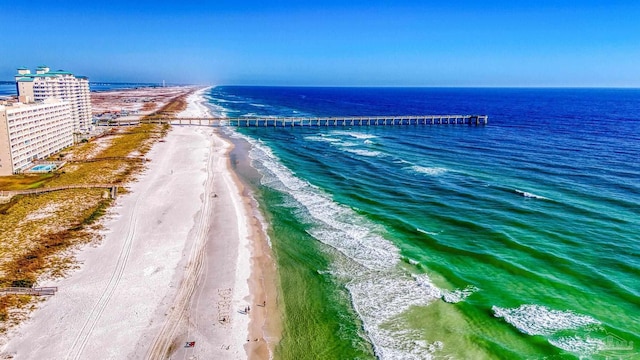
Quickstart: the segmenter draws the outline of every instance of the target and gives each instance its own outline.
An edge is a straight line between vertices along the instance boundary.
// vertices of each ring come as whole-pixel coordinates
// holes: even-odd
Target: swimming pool
[[[28,170],[30,171],[39,172],[47,172],[52,171],[56,169],[56,165],[50,164],[40,164],[42,165],[37,165]]]

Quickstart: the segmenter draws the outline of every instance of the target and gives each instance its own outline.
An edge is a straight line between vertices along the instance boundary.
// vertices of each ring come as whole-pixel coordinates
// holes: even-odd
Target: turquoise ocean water
[[[254,180],[256,196],[270,224],[270,236],[279,271],[284,334],[275,357],[285,359],[565,359],[640,358],[640,156],[640,90],[591,89],[399,89],[216,87],[206,96],[214,110],[228,116],[400,115],[417,114],[489,114],[489,126],[420,126],[328,128],[245,128],[229,135],[251,144],[250,157],[261,178]]]

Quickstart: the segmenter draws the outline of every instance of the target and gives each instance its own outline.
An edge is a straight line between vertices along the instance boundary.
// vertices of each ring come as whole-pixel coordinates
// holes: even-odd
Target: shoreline
[[[242,276],[236,277],[236,288],[240,288],[245,280],[248,287],[248,292],[245,297],[250,304],[251,309],[247,313],[249,320],[247,328],[247,341],[245,348],[248,359],[271,359],[281,335],[281,325],[279,321],[279,310],[277,300],[277,271],[269,243],[265,221],[253,196],[250,186],[246,184],[232,166],[230,154],[236,149],[236,143],[225,134],[218,132],[216,128],[212,135],[227,143],[227,148],[225,154],[227,171],[231,181],[237,191],[228,190],[237,194],[236,203],[241,203],[246,220],[246,227],[249,231],[246,235],[247,242],[239,247],[249,250],[243,256],[244,260],[248,260],[250,269],[250,276],[243,281]],[[211,109],[205,105],[206,101],[201,95],[210,88],[204,88],[191,95],[187,101],[194,111],[188,113],[183,113],[182,116],[212,116]],[[243,152],[241,161],[249,163],[248,154]],[[247,152],[246,148],[240,151]]]
[[[275,270],[265,232],[250,192],[232,169],[230,155],[234,144],[211,127],[172,127],[163,142],[156,142],[148,155],[151,162],[137,179],[128,184],[129,191],[118,198],[101,222],[104,226],[101,243],[82,247],[75,251],[79,267],[64,278],[43,281],[42,286],[59,286],[58,294],[41,303],[28,319],[7,333],[8,342],[1,347],[0,358],[28,359],[49,358],[79,359],[88,354],[99,354],[103,358],[165,358],[178,356],[206,358],[270,359],[280,336],[275,331],[277,308],[275,292]],[[207,87],[188,95],[186,112],[209,112],[202,95]],[[183,346],[193,340],[195,347]],[[250,306],[251,310],[243,314],[242,310]]]

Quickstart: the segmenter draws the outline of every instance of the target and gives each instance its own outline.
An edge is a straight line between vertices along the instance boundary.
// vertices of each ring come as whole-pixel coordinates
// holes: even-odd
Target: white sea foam
[[[342,149],[347,152],[362,156],[369,157],[380,157],[384,155],[381,152],[362,149],[354,149],[346,147]]]
[[[562,330],[575,329],[590,325],[600,324],[599,321],[586,315],[577,314],[569,310],[565,311],[555,310],[550,309],[544,306],[526,304],[516,308],[504,308],[493,306],[492,309],[494,316],[502,318],[523,333],[530,335],[551,335]]]
[[[255,107],[266,107],[266,105],[262,104],[252,103],[248,104]]]
[[[364,142],[364,144],[368,145],[372,145],[375,144],[372,140],[366,139]]]
[[[403,276],[399,274],[390,272],[361,272],[350,282],[346,285],[351,295],[354,308],[362,320],[365,331],[371,340],[377,356],[381,359],[431,359],[433,354],[442,348],[442,344],[438,342],[431,344],[422,341],[420,332],[406,329],[405,320],[398,316],[414,306],[427,306],[440,296],[440,292],[430,281],[426,275]]]
[[[291,205],[297,215],[312,225],[308,232],[318,240],[328,246],[327,250],[333,255],[331,274],[343,282],[350,294],[352,305],[362,321],[367,338],[372,344],[378,357],[382,359],[430,359],[434,353],[442,349],[442,342],[429,343],[424,341],[422,332],[408,329],[401,315],[416,306],[426,306],[442,297],[442,293],[425,274],[411,275],[398,265],[400,261],[399,250],[389,241],[380,235],[382,229],[357,214],[351,209],[333,202],[329,196],[307,182],[298,178],[287,168],[279,162],[270,149],[261,142],[248,137],[243,137],[253,144],[250,156],[253,160],[253,164],[263,175],[262,183],[275,189],[283,191],[291,196]]]
[[[519,194],[524,197],[529,198],[544,200],[549,200],[548,198],[538,195],[528,192],[515,189],[515,192]]]
[[[440,167],[427,167],[415,165],[407,168],[417,173],[419,173],[434,176],[442,175],[448,171],[448,169]]]
[[[428,235],[434,236],[438,235],[443,231],[437,232],[431,232],[423,230],[419,228],[416,228],[417,231]]]
[[[563,350],[584,355],[593,354],[601,350],[606,349],[604,339],[595,338],[588,336],[583,337],[581,336],[562,336],[558,337],[553,337],[549,339],[549,343]]]
[[[342,141],[342,140],[335,138],[324,136],[319,136],[311,135],[313,136],[308,136],[304,137],[305,140],[310,141],[321,142],[338,143]]]
[[[363,144],[351,141],[343,141],[339,143],[340,148],[341,147],[355,147],[360,146]]]
[[[223,99],[217,98],[212,98],[210,99],[215,99],[216,102],[223,103],[227,103],[240,104],[247,103],[244,101],[236,101]]]
[[[351,131],[337,130],[333,130],[335,131],[331,131],[331,134],[338,135],[347,136],[359,139],[372,139],[377,138],[377,136],[369,134],[359,132]]]
[[[229,111],[230,110],[220,105],[212,103],[210,101],[206,101],[202,103],[208,108],[212,116],[219,117],[226,117]],[[217,101],[221,100],[216,98],[210,97],[206,97],[209,99],[213,99]]]
[[[610,334],[605,331],[600,321],[586,315],[577,314],[571,310],[564,311],[554,310],[538,305],[523,305],[517,308],[506,309],[494,306],[492,309],[496,317],[501,317],[524,334],[545,336],[551,345],[580,356],[588,356],[602,351],[613,350],[630,350],[617,348],[618,344],[607,344]]]
[[[442,291],[442,298],[445,302],[452,303],[457,303],[462,301],[475,292],[480,291],[477,287],[470,285],[462,289],[458,289],[450,291]]]

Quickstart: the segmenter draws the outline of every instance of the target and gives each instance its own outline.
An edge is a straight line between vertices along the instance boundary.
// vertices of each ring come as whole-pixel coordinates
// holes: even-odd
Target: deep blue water
[[[1,85],[0,83],[0,98],[8,96],[17,95],[15,83],[7,84],[2,83]]]
[[[509,359],[640,357],[640,191],[640,89],[465,89],[217,87],[207,96],[214,109],[228,116],[315,116],[470,114],[489,114],[489,125],[480,127],[463,125],[238,130],[252,145],[253,164],[263,176],[259,191],[261,204],[271,216],[274,251],[281,270],[286,332],[278,352],[282,358],[304,357],[306,347],[318,337],[333,350],[326,358],[378,356],[387,359],[457,358],[462,359],[502,358]],[[327,295],[307,299],[287,294],[308,293],[320,286]],[[306,321],[286,312],[301,307],[316,321]],[[287,334],[309,335],[309,339],[292,341]],[[624,345],[613,348],[610,338]]]

